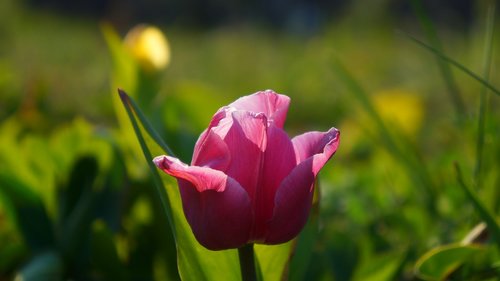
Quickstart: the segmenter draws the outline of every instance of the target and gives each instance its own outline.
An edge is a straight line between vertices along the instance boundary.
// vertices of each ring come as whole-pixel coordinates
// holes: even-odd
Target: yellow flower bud
[[[146,71],[159,71],[164,69],[170,63],[170,48],[166,37],[157,27],[146,25],[138,25],[128,32],[124,41],[125,45],[131,52],[133,56]]]

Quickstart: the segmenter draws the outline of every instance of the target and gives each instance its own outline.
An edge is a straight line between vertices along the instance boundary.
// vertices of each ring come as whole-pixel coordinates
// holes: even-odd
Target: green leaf
[[[128,271],[120,260],[115,246],[113,234],[102,221],[96,221],[93,225],[92,229],[91,252],[91,260],[93,265],[97,270],[99,275],[103,276],[103,280],[129,280],[128,275]]]
[[[152,161],[152,156],[150,148],[159,153],[167,153],[168,149],[160,140],[157,135],[147,121],[144,118],[139,125],[138,116],[144,116],[139,109],[131,100],[126,93],[120,90],[119,93],[140,144],[149,167],[152,173],[153,179],[157,193],[161,201],[165,215],[173,232],[177,247],[177,254],[179,274],[183,280],[236,280],[240,279],[240,275],[236,250],[216,251],[211,251],[206,249],[197,242],[184,216],[179,190],[173,178],[167,175],[159,173]]]
[[[73,167],[68,185],[64,190],[66,194],[60,199],[64,202],[61,217],[62,217],[60,233],[61,240],[60,241],[64,258],[76,263],[81,258],[83,253],[87,247],[91,231],[90,229],[96,203],[97,193],[93,191],[95,181],[98,173],[98,165],[96,159],[92,157],[86,156],[77,160]]]
[[[435,248],[425,254],[417,261],[415,271],[416,275],[420,278],[431,281],[444,280],[461,265],[465,263],[475,254],[485,252],[484,248],[478,246],[468,245],[447,245]]]
[[[16,280],[31,281],[54,281],[63,280],[63,262],[61,258],[56,251],[47,251],[42,253],[35,256],[27,265],[23,267],[21,271],[16,278]]]
[[[487,87],[483,86],[481,90],[478,111],[478,124],[476,144],[476,160],[474,170],[474,182],[477,188],[481,188],[482,186],[483,155],[485,138],[485,133],[487,114],[487,101],[489,96]],[[495,21],[495,1],[490,1],[487,12],[486,21],[486,31],[483,58],[483,76],[486,81],[489,81],[493,52],[494,23]]]
[[[497,89],[491,84],[487,81],[458,62],[452,59],[444,54],[438,50],[427,44],[410,35],[406,33],[402,33],[406,36],[412,41],[419,45],[425,49],[433,53],[443,60],[449,63],[465,73],[471,77],[496,94],[500,96],[500,90]]]
[[[466,110],[465,106],[452,72],[448,64],[437,56],[436,57],[438,66],[445,81],[447,86],[451,101],[452,101],[458,114],[464,114]],[[422,0],[413,0],[409,2],[411,3],[419,21],[423,29],[428,40],[435,46],[436,50],[442,52],[443,49],[435,28],[431,20],[428,15],[425,11],[422,4]]]
[[[321,191],[318,179],[316,179],[313,203],[307,224],[301,232],[299,236],[293,241],[293,254],[290,253],[291,257],[289,267],[289,280],[293,281],[304,280],[313,254],[313,249],[319,233],[319,202]]]
[[[113,87],[117,88],[117,86],[135,90],[137,85],[137,72],[138,66],[136,62],[131,55],[125,48],[120,37],[111,25],[107,23],[101,24],[101,30],[105,40],[107,44],[112,57],[113,65],[113,70],[114,78]],[[116,101],[119,101],[118,97]]]
[[[154,141],[162,150],[170,155],[174,155],[173,151],[168,146],[154,129],[140,109],[136,102],[132,99],[128,97],[127,102],[131,104],[130,105],[133,110],[133,112],[138,119],[141,125],[148,134]]]
[[[283,244],[270,246],[264,245],[255,244],[255,254],[259,263],[259,266],[261,270],[264,281],[278,281],[283,280],[283,275],[289,275],[285,271],[286,268],[290,259],[290,253],[293,247],[294,240],[288,242]]]
[[[101,29],[111,55],[113,64],[113,74],[111,86],[111,97],[113,105],[119,125],[120,130],[116,132],[117,136],[114,138],[117,140],[126,164],[127,172],[132,178],[143,178],[147,172],[140,160],[143,156],[140,148],[135,141],[135,137],[134,130],[131,126],[127,112],[123,107],[121,99],[115,92],[117,88],[124,88],[128,89],[133,97],[137,95],[139,86],[138,67],[137,63],[129,52],[125,48],[121,38],[110,24],[105,23],[101,25]]]
[[[352,280],[355,281],[378,281],[393,280],[397,279],[396,275],[398,271],[405,259],[406,252],[402,253],[398,252],[396,253],[389,253],[371,257],[360,264],[356,271]]]
[[[97,176],[98,170],[97,162],[95,158],[89,156],[83,157],[77,160],[72,169],[68,184],[60,192],[59,202],[60,206],[59,210],[61,218],[65,221],[68,220],[71,213],[75,208],[82,197],[87,190],[92,190],[92,186]]]
[[[2,192],[4,197],[13,207],[15,214],[17,226],[29,248],[33,251],[39,251],[54,246],[54,237],[53,228],[45,207],[40,197],[22,182],[18,179],[8,174],[4,174],[0,172],[0,192]]]
[[[455,167],[458,181],[459,185],[462,189],[469,200],[473,205],[478,214],[481,218],[487,225],[490,232],[497,245],[497,247],[500,251],[500,227],[496,220],[494,215],[492,214],[469,188],[466,184],[463,178],[460,167],[459,167],[458,163],[455,163]]]
[[[0,273],[7,272],[16,267],[25,257],[28,253],[25,245],[20,242],[13,239],[9,239],[6,234],[0,234],[0,240],[4,244],[0,244]]]

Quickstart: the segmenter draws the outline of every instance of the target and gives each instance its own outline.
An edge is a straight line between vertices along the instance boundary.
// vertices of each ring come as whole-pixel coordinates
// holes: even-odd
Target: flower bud
[[[157,27],[146,25],[138,25],[128,32],[124,41],[125,45],[131,52],[133,57],[136,59],[143,69],[150,72],[156,71],[160,71],[166,68],[170,61],[170,48],[166,37]]]

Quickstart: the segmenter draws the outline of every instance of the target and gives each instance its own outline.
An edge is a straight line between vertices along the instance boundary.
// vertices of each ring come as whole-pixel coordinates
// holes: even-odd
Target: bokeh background
[[[132,130],[121,119],[116,87],[122,88],[134,97],[159,133],[182,159],[189,163],[194,142],[218,108],[243,95],[270,88],[293,98],[285,128],[292,136],[308,130],[326,130],[334,125],[342,131],[339,151],[320,174],[319,214],[313,211],[315,225],[302,259],[289,276],[293,280],[420,280],[414,271],[417,260],[433,248],[459,242],[483,219],[457,181],[456,162],[465,181],[494,218],[500,213],[500,156],[499,135],[500,116],[498,95],[485,90],[485,84],[439,60],[432,52],[413,41],[410,35],[430,44],[498,88],[499,43],[494,1],[403,1],[387,0],[365,1],[283,1],[176,0],[120,1],[3,0],[0,4],[0,280],[37,276],[46,271],[67,280],[177,280],[175,250],[167,223],[153,189],[148,169]],[[170,62],[152,70],[138,63],[122,39],[138,24],[155,24],[168,39]],[[476,241],[488,245],[460,272],[446,272],[453,278],[499,278],[499,253],[491,244],[494,239],[487,235]]]

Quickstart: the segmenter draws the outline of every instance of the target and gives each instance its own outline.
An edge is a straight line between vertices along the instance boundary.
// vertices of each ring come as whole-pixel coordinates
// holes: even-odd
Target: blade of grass
[[[146,131],[153,139],[164,151],[168,153],[168,155],[175,156],[173,152],[153,128],[145,116],[142,112],[137,104],[133,99],[129,98],[127,94],[123,90],[119,89],[118,90],[120,97],[125,105],[125,101],[131,108],[135,114]]]
[[[158,144],[163,149],[170,154],[170,150],[157,135],[133,101],[125,92],[120,89],[118,91],[123,104],[126,110],[141,147],[142,150],[152,174],[153,182],[159,197],[165,214],[167,218],[175,241],[177,240],[176,237],[175,224],[174,226],[172,211],[169,202],[168,195],[164,188],[160,175],[158,174],[157,169],[153,162],[153,158],[140,129],[139,125],[135,117],[138,116],[145,129]]]
[[[449,66],[449,65],[442,60],[437,56],[436,61],[447,86],[449,95],[454,105],[457,115],[463,115],[466,111],[466,109],[453,75]],[[425,11],[421,1],[419,0],[412,0],[410,1],[422,28],[424,31],[427,38],[435,48],[441,52],[443,52],[443,48],[438,36],[435,28],[431,20],[428,15]]]
[[[500,91],[487,81],[458,62],[447,56],[441,52],[429,45],[423,42],[409,34],[404,32],[398,32],[404,35],[412,41],[418,45],[431,52],[438,56],[441,59],[456,67],[474,79],[480,83],[485,87],[495,93],[495,94],[500,96]]]
[[[161,177],[156,166],[153,165],[151,151],[158,149],[166,148],[166,145],[160,145],[160,140],[157,133],[152,129],[139,108],[135,106],[132,99],[124,91],[119,90],[120,96],[128,114],[152,174],[155,187],[159,195],[163,209],[164,208],[171,227],[176,244],[177,252],[177,266],[179,274],[182,280],[237,280],[240,275],[237,265],[237,254],[236,250],[217,251],[211,251],[206,249],[197,242],[185,217],[182,210],[182,206],[179,189],[172,188],[166,189],[164,185],[166,179]],[[174,181],[169,176],[169,181]],[[144,122],[139,119],[136,118],[143,118]]]
[[[493,214],[488,211],[488,210],[479,199],[469,188],[464,181],[460,167],[458,163],[455,163],[455,167],[457,179],[459,185],[462,189],[469,200],[473,205],[478,214],[481,218],[487,225],[492,237],[495,241],[499,250],[500,250],[500,227],[495,218]]]
[[[476,148],[476,162],[474,170],[474,181],[476,188],[481,188],[482,185],[481,174],[483,163],[484,137],[485,133],[485,124],[487,113],[487,105],[489,96],[487,87],[483,87],[480,96],[478,114],[478,126]],[[483,76],[486,81],[489,81],[492,57],[495,11],[496,1],[490,1],[488,8],[486,19],[486,31],[483,62]]]
[[[368,94],[352,76],[339,60],[335,59],[333,63],[334,69],[340,79],[346,83],[349,89],[357,98],[366,111],[375,122],[377,128],[382,141],[385,145],[389,152],[393,154],[398,160],[402,162],[407,170],[409,175],[417,181],[420,182],[426,191],[425,196],[425,201],[428,205],[429,210],[434,213],[436,213],[436,197],[435,192],[436,188],[431,176],[419,155],[418,151],[415,149],[404,149],[400,147],[380,116],[374,106]]]

